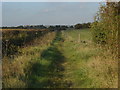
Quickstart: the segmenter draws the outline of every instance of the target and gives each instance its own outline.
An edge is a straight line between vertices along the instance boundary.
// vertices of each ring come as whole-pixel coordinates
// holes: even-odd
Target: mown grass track
[[[59,50],[63,41],[63,39],[61,37],[61,32],[57,32],[56,35],[55,39],[52,41],[50,47],[49,47],[41,53],[40,58],[38,58],[38,62],[33,64],[31,68],[30,69],[31,73],[30,71],[31,75],[30,73],[29,76],[30,74],[29,79],[31,82],[29,84],[30,87],[37,88],[35,87],[40,88],[57,88],[66,87],[64,88],[70,87],[70,83],[67,83],[69,82],[63,80],[64,75],[63,77],[64,68],[62,64],[65,62],[65,57],[63,56],[61,51]],[[40,63],[43,62],[43,65]]]
[[[41,39],[36,39],[35,42],[36,43],[35,46],[31,46],[27,47],[22,50],[23,54],[23,55],[17,57],[14,61],[11,66],[7,67],[7,69],[5,69],[5,73],[6,74],[11,77],[4,79],[5,88],[6,87],[17,87],[38,88],[102,88],[100,87],[109,88],[113,88],[117,87],[118,74],[117,73],[118,68],[117,67],[117,61],[111,60],[113,59],[109,57],[109,52],[104,52],[104,54],[102,49],[94,45],[93,41],[92,43],[92,38],[91,33],[89,29],[85,29],[87,30],[70,30],[59,32],[53,32],[49,34],[47,34]],[[13,71],[16,66],[16,65],[21,67],[17,67],[18,71]],[[6,71],[6,70],[10,70],[12,74],[10,74]],[[14,72],[16,76],[11,76],[13,75]],[[12,69],[8,68],[12,66]]]

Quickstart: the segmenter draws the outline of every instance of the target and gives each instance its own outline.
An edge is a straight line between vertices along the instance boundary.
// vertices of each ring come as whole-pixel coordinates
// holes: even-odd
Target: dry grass
[[[50,78],[49,73],[48,75],[49,70],[46,66],[49,66],[51,62],[49,59],[51,56],[54,61],[59,60],[58,58],[61,58],[60,53],[56,52],[56,50],[49,48],[48,50],[48,47],[52,45],[51,41],[53,40],[55,36],[55,32],[46,34],[46,35],[41,38],[38,38],[31,42],[35,43],[34,44],[30,46],[26,47],[21,50],[22,54],[21,56],[14,57],[14,61],[10,62],[10,58],[8,63],[8,58],[4,58],[4,63],[3,68],[4,74],[3,72],[4,78],[4,87],[28,87],[27,84],[28,83],[26,79],[29,76],[25,73],[29,73],[31,77],[28,79],[33,80],[30,85],[34,87],[45,87],[46,83],[45,81],[52,80],[53,80],[53,82],[49,83],[48,88],[51,83],[55,84],[54,83],[54,81],[59,82],[57,83],[64,82],[68,84],[66,85],[70,85],[71,88],[117,88],[118,84],[118,63],[117,58],[113,58],[114,54],[108,53],[111,51],[107,50],[107,51],[97,46],[94,46],[94,44],[91,40],[91,36],[90,31],[86,30],[82,30],[84,31],[66,31],[62,33],[62,35],[63,41],[58,43],[56,42],[54,46],[51,47],[58,46],[56,47],[61,53],[64,56],[65,62],[61,64],[64,68],[64,71],[60,73],[63,75],[63,76],[61,80],[57,80],[60,79],[55,77]],[[41,59],[41,54],[45,49],[46,53],[44,57],[49,57],[47,58]],[[37,67],[33,70],[34,74],[29,72],[30,68],[32,68],[33,65]],[[81,40],[79,43],[78,36],[79,32],[81,35]],[[51,72],[52,75],[57,75],[58,73]],[[37,73],[35,73],[35,71],[40,71]],[[42,76],[38,75],[40,74],[44,75]],[[44,66],[45,67],[38,67],[40,66]],[[54,66],[58,67],[57,65]],[[59,36],[58,39],[59,41]],[[58,54],[57,56],[55,55]]]
[[[99,54],[95,57],[92,58],[92,60],[88,61],[86,66],[89,68],[89,77],[95,79],[97,84],[99,84],[99,88],[117,88],[118,84],[118,60],[117,58],[115,59],[112,58],[112,55],[109,54],[108,56],[108,52],[104,51],[101,55]]]
[[[65,67],[66,71],[64,73],[66,79],[71,80],[73,83],[72,88],[117,88],[118,86],[118,58],[114,56],[114,52],[112,55],[109,50],[104,50],[98,46],[95,46],[93,42],[90,40],[91,36],[90,31],[67,31],[69,32],[64,32],[63,37],[65,37],[64,45],[63,43],[63,48],[64,52],[63,52],[67,59],[65,63],[63,64],[66,68]],[[81,33],[82,35],[81,39],[82,41],[86,41],[86,43],[80,42],[78,42],[78,34]],[[88,36],[83,36],[86,34]],[[64,34],[67,33],[66,35]]]
[[[0,29],[0,31],[47,31],[47,29]]]
[[[27,87],[26,81],[27,79],[26,72],[27,74],[27,69],[31,68],[30,67],[31,62],[32,63],[31,59],[37,57],[39,57],[40,53],[43,50],[48,47],[51,42],[54,38],[55,37],[55,33],[53,32],[49,33],[48,33],[43,36],[43,37],[35,39],[33,42],[34,44],[32,46],[28,46],[24,48],[21,49],[22,53],[22,55],[17,56],[13,59],[7,58],[8,57],[3,58],[3,70],[2,68],[3,72],[3,87],[8,88],[23,88]]]

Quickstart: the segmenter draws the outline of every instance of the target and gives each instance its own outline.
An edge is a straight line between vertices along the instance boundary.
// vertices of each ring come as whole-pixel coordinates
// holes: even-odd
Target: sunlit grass
[[[65,39],[63,46],[63,48],[62,48],[64,52],[63,52],[67,59],[65,64],[64,62],[65,69],[66,69],[64,73],[65,77],[65,79],[71,80],[72,83],[73,81],[73,85],[70,87],[77,88],[116,88],[118,84],[117,85],[118,78],[118,74],[117,76],[118,71],[117,60],[113,60],[110,55],[107,54],[110,52],[107,52],[98,47],[94,46],[94,42],[93,44],[92,39],[91,31],[89,30],[77,30],[71,31],[73,30],[69,31],[63,32],[63,36]],[[79,33],[81,37],[79,38]]]
[[[109,53],[94,45],[92,41],[92,37],[91,32],[88,28],[83,30],[70,30],[59,32],[51,32],[45,35],[41,38],[36,38],[33,42],[34,44],[23,48],[19,50],[22,52],[20,56],[15,56],[14,60],[7,62],[12,59],[4,58],[4,64],[3,68],[4,72],[3,74],[4,76],[3,82],[4,80],[4,87],[17,87],[48,88],[116,88],[118,84],[118,77],[117,72],[118,74],[117,60],[114,60]]]
[[[33,41],[34,45],[33,43],[34,46],[29,46],[21,49],[19,50],[23,53],[21,55],[13,57],[15,58],[13,59],[12,59],[5,57],[3,59],[3,78],[4,76],[3,81],[3,87],[8,88],[23,88],[28,87],[28,79],[27,79],[29,75],[27,74],[31,71],[29,71],[31,67],[34,63],[40,63],[44,65],[45,64],[50,63],[47,61],[41,61],[40,54],[43,50],[48,48],[49,46],[50,45],[46,43],[50,43],[54,38],[55,34],[54,32],[50,33],[49,33],[42,37],[43,38],[38,38]],[[36,41],[37,39],[37,43]],[[42,48],[41,46],[42,44]]]

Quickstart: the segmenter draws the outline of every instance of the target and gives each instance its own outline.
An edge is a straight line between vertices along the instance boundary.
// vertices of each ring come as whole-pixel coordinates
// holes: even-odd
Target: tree
[[[82,28],[82,24],[77,24],[73,27],[75,27],[75,29],[81,29]]]
[[[111,50],[111,52],[116,54],[117,56],[118,48],[118,27],[120,27],[120,2],[106,2],[106,5],[101,5],[100,9],[95,18],[95,20],[91,27],[92,27],[93,37],[93,41],[94,39],[95,43],[99,43],[102,47],[103,46],[104,49],[109,50],[107,49]]]

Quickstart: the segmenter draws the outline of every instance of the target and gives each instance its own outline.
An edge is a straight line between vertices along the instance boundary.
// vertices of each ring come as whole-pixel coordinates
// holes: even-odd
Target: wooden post
[[[78,41],[80,44],[80,34],[79,32]]]

